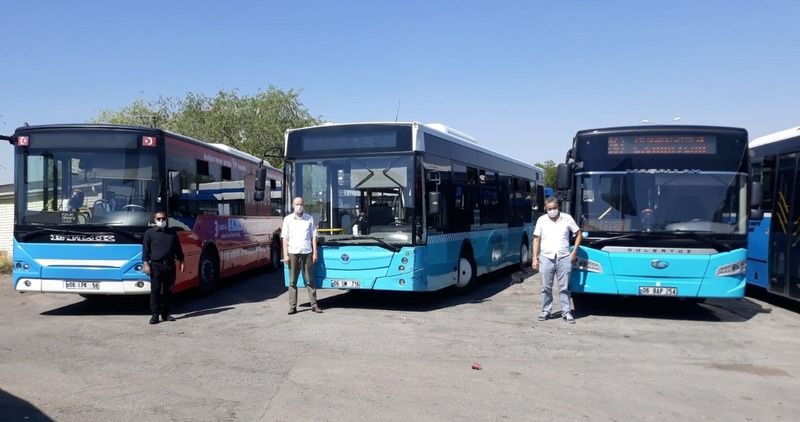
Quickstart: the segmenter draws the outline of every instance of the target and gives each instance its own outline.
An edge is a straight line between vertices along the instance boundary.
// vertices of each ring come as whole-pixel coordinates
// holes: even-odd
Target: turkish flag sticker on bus
[[[17,146],[23,147],[27,147],[29,144],[29,137],[27,136],[18,136],[17,139]]]
[[[155,147],[157,144],[157,137],[155,136],[148,136],[144,135],[146,136],[142,136],[142,146],[147,147]]]

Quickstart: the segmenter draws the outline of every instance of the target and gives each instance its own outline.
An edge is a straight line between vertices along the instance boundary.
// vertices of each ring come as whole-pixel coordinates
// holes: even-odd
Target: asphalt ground
[[[319,292],[323,314],[310,313],[304,290],[300,290],[300,313],[288,317],[288,298],[279,273],[256,273],[228,282],[212,295],[179,294],[174,307],[177,321],[150,326],[146,297],[112,297],[94,301],[71,295],[20,294],[12,290],[8,276],[0,276],[0,421],[58,420],[63,421],[299,421],[303,420],[336,421],[532,421],[593,420],[642,421],[681,420],[756,421],[797,420],[800,410],[800,316],[797,305],[767,296],[737,300],[710,300],[702,305],[683,301],[600,297],[577,298],[577,324],[570,325],[559,319],[536,322],[540,304],[538,274],[514,284],[511,273],[492,274],[467,294],[448,291],[425,294],[403,294],[330,290]]]

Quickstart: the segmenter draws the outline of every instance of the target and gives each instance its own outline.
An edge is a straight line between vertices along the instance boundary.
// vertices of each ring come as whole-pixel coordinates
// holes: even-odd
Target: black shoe
[[[149,324],[156,324],[159,322],[159,318],[158,314],[153,314],[150,319],[149,322]]]
[[[166,321],[173,322],[177,320],[172,316],[168,314],[162,314],[161,319],[162,321]]]
[[[292,315],[296,313],[297,313],[297,309],[295,308],[290,308],[289,312],[288,310],[288,315]]]

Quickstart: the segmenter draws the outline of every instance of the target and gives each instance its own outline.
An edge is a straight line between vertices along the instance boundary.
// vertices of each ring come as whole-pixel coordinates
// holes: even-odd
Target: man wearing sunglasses
[[[574,324],[575,320],[571,312],[570,296],[568,286],[572,265],[577,259],[577,253],[582,239],[582,235],[574,219],[569,215],[559,211],[559,202],[556,198],[550,197],[545,202],[545,208],[546,214],[538,218],[534,231],[532,266],[533,270],[540,270],[542,287],[541,295],[542,301],[542,310],[538,318],[539,322],[549,319],[552,310],[554,281],[557,282],[562,317],[567,323]],[[576,235],[573,250],[569,250],[569,239],[571,233]]]
[[[184,256],[177,233],[167,226],[167,218],[164,212],[160,211],[154,214],[155,226],[146,231],[143,238],[143,246],[142,259],[144,263],[144,273],[150,275],[151,282],[150,305],[152,315],[149,324],[155,324],[159,323],[159,314],[163,321],[176,321],[170,314],[170,300],[171,290],[175,282],[176,274],[176,260],[181,274],[184,270]]]

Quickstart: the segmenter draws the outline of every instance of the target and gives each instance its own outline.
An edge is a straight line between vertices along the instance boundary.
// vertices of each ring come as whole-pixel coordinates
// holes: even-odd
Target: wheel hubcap
[[[469,260],[465,258],[460,258],[459,263],[459,271],[457,283],[456,283],[458,287],[464,287],[468,285],[471,281],[472,273],[472,266]]]
[[[530,261],[529,250],[526,244],[522,244],[520,250],[521,258],[521,264],[525,265],[529,263]]]

